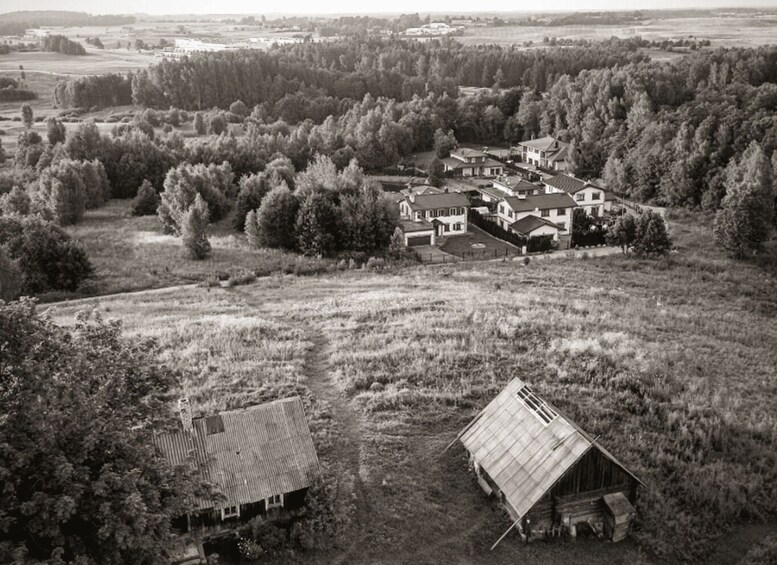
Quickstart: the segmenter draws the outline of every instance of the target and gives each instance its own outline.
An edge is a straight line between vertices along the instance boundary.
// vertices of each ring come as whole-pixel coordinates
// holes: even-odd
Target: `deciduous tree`
[[[207,236],[207,230],[209,219],[208,206],[200,194],[197,194],[193,203],[184,214],[182,220],[181,233],[182,243],[187,250],[190,258],[196,260],[201,260],[206,258],[211,250],[211,246]]]

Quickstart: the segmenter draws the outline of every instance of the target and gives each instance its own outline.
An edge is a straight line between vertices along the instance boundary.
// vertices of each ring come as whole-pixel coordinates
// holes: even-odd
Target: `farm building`
[[[525,538],[568,531],[572,536],[583,523],[599,534],[605,533],[616,542],[625,536],[633,513],[637,487],[642,483],[608,451],[550,404],[535,394],[528,385],[516,378],[461,432],[459,439],[469,453],[480,485],[487,494],[496,496],[511,516],[514,525]]]
[[[181,429],[175,432],[156,435],[155,443],[171,465],[192,465],[204,480],[213,484],[222,496],[215,498],[199,498],[194,501],[196,511],[173,522],[175,529],[198,544],[204,539],[232,529],[239,523],[261,515],[267,517],[302,508],[307,490],[319,472],[319,463],[300,398],[292,397],[237,410],[223,412],[213,416],[192,418],[188,398],[180,400]]]

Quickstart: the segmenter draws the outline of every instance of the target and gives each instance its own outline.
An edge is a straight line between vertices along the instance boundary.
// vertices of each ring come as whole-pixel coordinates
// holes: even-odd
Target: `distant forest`
[[[491,145],[512,143],[535,136],[553,135],[570,142],[571,170],[581,177],[603,178],[611,190],[627,196],[673,206],[718,208],[725,191],[725,168],[755,140],[769,157],[777,150],[777,47],[704,50],[667,62],[650,61],[640,50],[641,38],[593,42],[588,45],[527,50],[489,46],[467,47],[449,39],[427,42],[369,39],[293,45],[267,52],[249,51],[204,54],[160,63],[130,76],[89,77],[58,85],[54,99],[62,106],[90,107],[108,103],[134,103],[155,109],[179,108],[185,110],[227,109],[238,100],[253,110],[246,121],[260,126],[252,139],[267,146],[261,153],[282,152],[300,168],[316,153],[355,155],[364,169],[375,170],[409,161],[411,153],[432,148],[435,131],[452,131],[458,141]],[[476,95],[460,95],[461,86],[482,88]]]
[[[103,15],[95,16],[82,12],[60,11],[18,11],[0,14],[0,35],[7,35],[16,36],[23,35],[26,29],[48,26],[61,26],[65,27],[80,26],[103,26],[132,24],[136,21],[134,16],[112,15]]]

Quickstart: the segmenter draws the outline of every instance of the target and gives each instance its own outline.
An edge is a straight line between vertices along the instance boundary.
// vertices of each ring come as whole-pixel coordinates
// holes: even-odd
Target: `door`
[[[409,247],[425,245],[431,245],[431,235],[424,235],[422,236],[414,236],[412,237],[408,236],[408,245]]]

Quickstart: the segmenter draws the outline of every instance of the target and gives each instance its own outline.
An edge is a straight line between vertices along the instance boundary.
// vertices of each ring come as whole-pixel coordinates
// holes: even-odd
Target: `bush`
[[[230,275],[227,282],[229,287],[250,284],[256,281],[258,277],[255,272],[247,270],[243,270],[235,274]]]
[[[293,527],[291,533],[291,539],[304,549],[326,549],[336,544],[341,536],[348,528],[351,523],[355,509],[353,500],[354,480],[350,473],[344,472],[337,475],[326,473],[309,487],[305,500],[305,509],[301,518]]]
[[[209,216],[207,203],[203,199],[201,195],[197,193],[193,205],[184,213],[181,225],[181,231],[182,243],[187,250],[190,258],[196,260],[201,260],[207,257],[211,250],[211,246],[207,237],[207,228],[209,221]]]
[[[0,301],[10,301],[16,299],[21,293],[23,281],[22,274],[17,262],[12,260],[8,255],[4,247],[0,245]]]
[[[22,218],[17,216],[0,216],[0,245],[4,245],[10,258],[16,261],[22,274],[22,292],[26,294],[34,294],[50,290],[76,290],[82,282],[92,274],[93,269],[84,250],[59,227],[36,216]]]
[[[256,215],[256,223],[258,244],[263,247],[278,248],[290,250],[296,247],[295,225],[299,204],[297,199],[284,182],[282,185],[270,191],[264,199]]]
[[[144,180],[136,196],[133,200],[132,207],[132,216],[139,216],[155,215],[159,206],[161,200],[159,195],[152,185],[148,180]]]
[[[194,130],[197,135],[206,135],[207,131],[203,115],[201,112],[196,112],[194,119]]]
[[[633,246],[635,254],[646,257],[666,255],[671,249],[672,243],[667,232],[665,221],[661,215],[651,210],[648,210],[639,217],[637,221],[635,241]]]
[[[219,221],[229,212],[230,204],[234,189],[233,182],[234,176],[230,165],[226,162],[221,165],[214,165],[206,166],[202,164],[194,165],[185,163],[169,171],[164,182],[164,190],[161,196],[161,203],[158,209],[158,215],[168,233],[180,233],[183,216],[194,202],[197,195],[201,196],[208,206],[209,216],[212,221]]]

